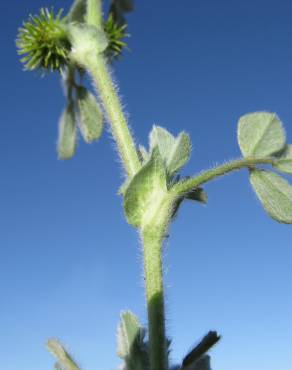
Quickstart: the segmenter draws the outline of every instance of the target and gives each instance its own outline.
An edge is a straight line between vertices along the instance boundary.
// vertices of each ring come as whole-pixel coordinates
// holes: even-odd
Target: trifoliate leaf
[[[50,352],[58,359],[59,365],[66,370],[80,370],[80,369],[72,358],[71,356],[65,349],[59,341],[54,339],[50,339],[47,343],[47,347]]]
[[[158,126],[154,126],[149,136],[149,141],[150,151],[157,146],[164,162],[166,167],[167,173],[171,176],[176,173],[179,169],[183,167],[189,159],[191,150],[191,145],[189,135],[183,132],[176,138],[165,129]]]
[[[86,88],[82,87],[77,87],[77,103],[79,114],[79,125],[80,131],[84,139],[88,144],[95,140],[99,139],[103,129],[103,115],[100,107],[95,98],[93,94],[89,92]]]
[[[166,175],[164,166],[158,148],[154,148],[152,152],[150,160],[135,174],[126,190],[124,200],[124,205],[126,217],[130,224],[136,227],[144,227],[142,226],[148,224],[154,219],[159,220],[159,214],[164,210],[164,202],[168,195],[166,183]]]
[[[280,171],[285,173],[292,174],[292,145],[287,145],[284,150],[280,157],[277,157],[277,163],[273,166]]]
[[[276,174],[272,172],[261,170],[252,170],[250,174],[250,180],[253,187],[264,208],[269,215],[274,219],[279,222],[288,224],[292,224],[292,186],[283,178]]]
[[[70,102],[62,114],[59,124],[59,135],[57,148],[58,154],[59,159],[69,159],[75,154],[77,139],[76,124],[76,120],[73,103],[72,105]]]
[[[282,150],[285,144],[285,133],[281,122],[275,113],[263,112],[254,112],[256,113],[247,114],[241,117],[238,124],[238,140],[241,151],[244,157],[251,157],[264,158]]]

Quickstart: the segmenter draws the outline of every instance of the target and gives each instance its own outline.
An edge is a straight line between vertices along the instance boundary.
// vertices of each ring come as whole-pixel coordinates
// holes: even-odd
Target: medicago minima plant
[[[101,0],[75,0],[67,15],[42,8],[39,14],[29,18],[19,30],[16,43],[26,70],[34,70],[59,72],[64,83],[67,103],[59,121],[58,155],[59,159],[69,159],[75,154],[78,131],[86,142],[90,143],[99,139],[106,121],[116,144],[125,172],[125,180],[118,191],[123,199],[124,212],[127,222],[137,229],[142,244],[148,317],[148,328],[143,328],[135,315],[128,311],[122,313],[117,333],[118,353],[123,362],[122,369],[127,370],[210,370],[210,358],[207,352],[220,338],[215,331],[210,331],[182,360],[180,364],[169,364],[169,353],[172,345],[165,332],[165,309],[163,285],[162,247],[172,220],[177,216],[180,205],[186,200],[203,203],[207,203],[207,196],[202,186],[209,181],[233,171],[248,168],[251,185],[268,215],[280,223],[292,224],[292,187],[281,174],[292,174],[292,145],[287,144],[283,125],[276,114],[268,112],[249,113],[240,118],[238,124],[238,142],[243,157],[202,172],[195,176],[182,177],[180,172],[190,158],[191,142],[189,135],[184,131],[175,137],[163,127],[154,126],[149,135],[148,147],[136,145],[131,132],[114,83],[109,72],[111,62],[118,58],[125,47],[126,28],[125,13],[133,9],[132,0],[112,0],[107,19],[103,18]],[[56,369],[79,370],[78,366],[58,340],[50,339],[47,344],[49,349],[57,358]],[[84,74],[90,75],[97,96],[88,90],[83,83]]]

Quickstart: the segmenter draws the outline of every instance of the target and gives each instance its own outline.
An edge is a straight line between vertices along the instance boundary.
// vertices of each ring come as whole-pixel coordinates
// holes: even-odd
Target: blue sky
[[[29,13],[36,13],[41,6],[70,7],[70,1],[36,0],[18,1],[12,0],[1,4],[1,122],[0,149],[1,161],[0,226],[0,348],[1,366],[7,370],[48,370],[53,368],[53,359],[43,346],[47,337],[57,337],[67,345],[85,370],[113,370],[119,363],[115,350],[115,331],[121,309],[131,309],[146,323],[140,248],[135,230],[125,223],[120,197],[115,194],[122,181],[122,170],[109,134],[105,132],[99,143],[87,147],[80,139],[77,153],[73,160],[65,162],[56,159],[57,124],[64,102],[58,75],[52,75],[41,78],[35,73],[23,72],[15,51],[16,30]],[[181,129],[190,133],[193,144],[192,158],[183,174],[191,174],[240,155],[236,139],[237,119],[244,113],[261,110],[276,111],[286,126],[288,141],[292,142],[292,73],[291,22],[292,4],[290,0],[213,1],[209,0],[151,0],[136,2],[136,11],[129,17],[130,51],[113,69],[137,142],[146,144],[151,125],[160,124],[176,135]],[[264,212],[251,189],[245,170],[209,184],[205,187],[209,197],[208,205],[185,204],[170,231],[170,236],[165,249],[165,267],[168,335],[173,339],[172,359],[178,362],[191,346],[210,329],[217,329],[224,339],[212,352],[213,370],[292,370],[292,298],[291,293],[292,227],[273,222]]]

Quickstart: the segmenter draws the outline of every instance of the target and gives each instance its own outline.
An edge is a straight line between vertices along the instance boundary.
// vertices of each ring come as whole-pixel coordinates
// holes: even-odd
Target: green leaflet
[[[285,133],[281,122],[275,113],[263,112],[254,112],[256,113],[247,114],[241,117],[238,124],[238,142],[242,153],[244,157],[251,157],[264,158],[282,150],[285,144]]]
[[[73,103],[69,103],[66,108],[62,114],[59,124],[59,135],[57,148],[58,154],[59,159],[69,159],[75,154],[77,139],[76,125],[76,121]]]
[[[86,88],[79,86],[76,91],[77,93],[77,103],[79,115],[79,125],[80,131],[84,139],[88,144],[95,140],[98,140],[102,132],[103,128],[103,115],[100,107],[95,98],[93,94],[89,92]]]
[[[54,339],[50,339],[47,343],[47,347],[50,352],[57,358],[59,363],[58,363],[56,368],[58,369],[63,368],[66,370],[80,370],[80,369],[72,358],[69,354],[64,348],[59,341],[58,341]]]
[[[253,187],[264,208],[269,215],[274,219],[279,222],[288,224],[292,224],[292,186],[284,179],[278,175],[272,172],[261,170],[252,170],[250,174],[250,180]]]
[[[277,157],[278,159],[277,164],[273,165],[276,169],[285,173],[292,174],[292,145],[287,145],[281,156]]]
[[[128,370],[147,370],[148,366],[148,356],[145,343],[144,344],[145,330],[141,326],[137,317],[130,311],[126,311],[121,314],[121,318],[120,322],[118,326],[117,335],[117,352],[119,357],[125,361],[125,368]]]
[[[137,317],[130,311],[126,311],[121,314],[121,320],[118,326],[117,335],[117,353],[119,357],[124,359],[129,356],[134,345],[136,341],[140,340],[141,330],[141,326]]]
[[[157,146],[164,162],[166,167],[167,172],[170,176],[174,174],[182,168],[186,164],[190,157],[191,148],[191,144],[190,140],[189,135],[182,131],[177,138],[176,138],[165,129],[158,126],[154,126],[150,133],[149,140],[150,153],[153,148]]]
[[[158,148],[154,148],[152,152],[150,160],[146,163],[132,179],[125,192],[124,203],[125,214],[128,222],[134,226],[143,228],[143,226],[151,224],[152,221],[159,222],[161,212],[167,211],[166,209],[168,205],[167,202],[168,195],[166,183],[166,174],[162,159],[160,154]]]

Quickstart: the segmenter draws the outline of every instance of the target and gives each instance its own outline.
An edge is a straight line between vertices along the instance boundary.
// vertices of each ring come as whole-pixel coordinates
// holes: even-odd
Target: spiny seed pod
[[[80,131],[84,139],[88,144],[95,140],[99,139],[103,129],[103,115],[101,109],[94,96],[86,88],[82,87],[77,87],[77,103],[79,114],[79,125]]]
[[[43,69],[51,71],[60,70],[68,61],[68,56],[71,48],[68,36],[67,28],[63,17],[61,17],[62,13],[62,9],[55,17],[53,10],[50,11],[43,8],[37,16],[30,15],[29,20],[23,23],[23,27],[19,29],[19,30],[16,42],[18,49],[18,53],[21,55],[25,55],[21,60],[27,70]]]
[[[113,14],[114,13],[110,13],[107,20],[104,24],[104,30],[107,36],[109,44],[105,52],[106,56],[111,60],[111,59],[115,59],[121,55],[122,49],[126,47],[128,45],[123,41],[122,41],[124,38],[129,36],[130,35],[126,33],[126,29],[127,25],[126,24],[122,24],[122,25],[115,21]]]
[[[74,107],[73,103],[69,103],[66,108],[62,114],[59,124],[59,135],[57,148],[58,154],[59,159],[70,159],[75,153],[77,140],[76,119],[75,114]]]

